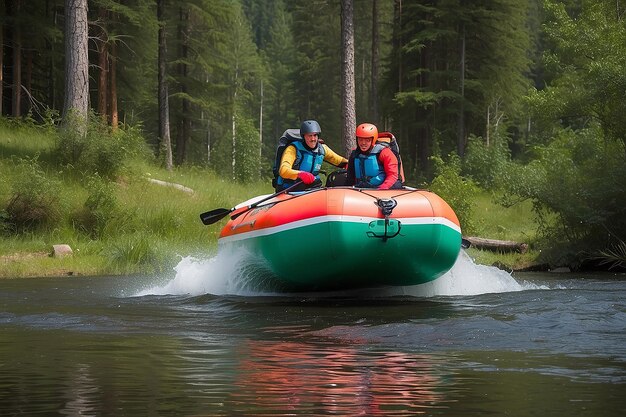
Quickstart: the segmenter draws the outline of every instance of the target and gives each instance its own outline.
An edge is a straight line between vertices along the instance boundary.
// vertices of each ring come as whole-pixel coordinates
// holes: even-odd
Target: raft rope
[[[397,206],[397,202],[395,198],[399,197],[419,191],[424,191],[419,189],[409,190],[401,190],[405,192],[403,192],[386,199],[379,198],[366,192],[359,188],[358,191],[366,195],[371,197],[376,200],[375,203],[381,210],[382,213],[385,217],[385,225],[384,234],[380,236],[373,234],[368,233],[368,235],[374,237],[381,238],[383,242],[386,242],[387,240],[396,236],[400,233],[401,227],[401,223],[402,222],[398,221],[398,230],[392,235],[388,235],[389,217],[392,213],[394,208]]]

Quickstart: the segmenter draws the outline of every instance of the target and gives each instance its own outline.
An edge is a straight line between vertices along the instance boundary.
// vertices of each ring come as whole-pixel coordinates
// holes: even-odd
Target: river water
[[[300,294],[282,295],[256,292],[249,286],[251,271],[235,269],[236,255],[219,255],[205,260],[183,258],[171,276],[19,279],[0,281],[0,416],[88,416],[358,416],[488,416],[623,416],[626,412],[626,276],[617,274],[509,274],[491,267],[475,265],[463,252],[452,271],[431,284],[397,289],[326,294]]]

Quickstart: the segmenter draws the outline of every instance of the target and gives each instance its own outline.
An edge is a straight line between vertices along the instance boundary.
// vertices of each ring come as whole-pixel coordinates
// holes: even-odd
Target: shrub
[[[149,153],[147,146],[136,128],[124,126],[114,132],[99,118],[91,115],[86,134],[81,134],[78,130],[64,129],[59,136],[56,148],[56,153],[60,163],[73,168],[83,175],[97,174],[106,179],[114,179],[122,173],[129,159],[139,157],[145,158]]]
[[[481,137],[470,136],[463,165],[463,173],[469,176],[484,188],[490,190],[496,188],[501,182],[500,178],[510,158],[510,153],[507,143],[506,138],[496,137],[488,147]]]
[[[580,260],[580,253],[589,252],[606,247],[616,238],[623,239],[626,234],[626,223],[623,218],[626,201],[623,180],[626,176],[626,162],[624,158],[625,149],[621,142],[604,139],[600,130],[591,128],[576,132],[563,129],[550,145],[541,148],[540,158],[529,165],[519,168],[517,174],[508,179],[505,191],[509,200],[527,198],[532,199],[536,212],[539,216],[540,234],[549,238],[552,247],[556,249],[553,256],[558,257],[562,262],[574,265]],[[545,222],[546,215],[556,214],[557,221]]]
[[[12,193],[4,213],[4,229],[17,234],[41,228],[51,228],[58,224],[61,218],[61,213],[59,197],[60,187],[57,181],[50,179],[42,169],[36,158],[30,159],[20,159],[18,166],[18,173],[12,187]]]
[[[79,215],[79,223],[83,230],[88,233],[91,237],[96,238],[102,237],[105,228],[111,219],[115,217],[117,212],[117,200],[113,183],[107,182],[95,175],[89,178],[86,187],[88,192],[88,196],[83,206],[83,210]]]
[[[235,177],[239,182],[246,183],[258,178],[261,171],[259,150],[258,135],[253,123],[250,119],[237,116],[237,135],[236,158]]]
[[[140,270],[154,272],[162,272],[171,269],[175,264],[176,258],[167,247],[162,244],[157,237],[149,233],[138,233],[131,235],[127,235],[120,239],[112,243],[111,247],[108,251],[107,256],[112,267],[125,273],[132,273]]]
[[[474,233],[476,228],[472,219],[474,206],[473,200],[476,193],[478,193],[478,187],[472,180],[465,179],[460,175],[461,169],[461,163],[460,158],[454,154],[449,157],[447,164],[440,157],[431,157],[435,168],[435,177],[431,184],[430,189],[444,199],[453,208],[459,219],[462,229],[465,234]]]

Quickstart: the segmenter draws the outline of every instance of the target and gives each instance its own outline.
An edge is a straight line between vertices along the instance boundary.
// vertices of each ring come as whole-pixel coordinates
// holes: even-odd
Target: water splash
[[[175,277],[165,285],[157,286],[139,292],[136,296],[151,295],[189,295],[196,296],[205,294],[250,296],[277,295],[263,290],[263,284],[270,274],[267,268],[260,261],[250,261],[254,258],[246,251],[240,250],[227,253],[223,251],[208,259],[200,259],[192,257],[184,257],[174,269],[176,273]],[[421,297],[446,296],[509,292],[542,288],[531,283],[518,282],[507,272],[491,266],[475,264],[466,252],[462,251],[451,270],[433,282],[414,286],[394,287],[373,290],[369,289],[324,293],[328,296],[359,296],[388,297],[402,295]]]
[[[507,272],[498,268],[491,266],[476,264],[465,251],[462,250],[459,255],[455,264],[446,274],[432,282],[412,287],[404,287],[405,291],[404,294],[410,295],[430,297],[440,295],[452,296],[455,295],[475,295],[489,293],[498,293],[520,291],[532,289],[539,289],[540,287],[534,284],[525,282],[518,282]]]
[[[253,257],[246,251],[242,250],[227,253],[223,251],[214,256],[207,259],[199,259],[191,256],[183,257],[174,270],[176,274],[174,278],[164,285],[153,287],[139,292],[136,296],[153,295],[190,295],[195,296],[207,294],[220,295],[240,295],[245,296],[262,295],[262,292],[258,289],[259,277],[268,273],[260,263],[252,261]]]

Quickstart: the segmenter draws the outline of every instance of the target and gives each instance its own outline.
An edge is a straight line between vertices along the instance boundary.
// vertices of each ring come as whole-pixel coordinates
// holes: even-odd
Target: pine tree
[[[505,117],[512,117],[517,112],[528,85],[527,77],[529,66],[526,51],[529,47],[529,39],[525,25],[526,5],[514,0],[496,0],[485,4],[460,0],[450,0],[438,2],[423,0],[404,4],[396,1],[394,43],[390,69],[387,75],[386,88],[396,91],[386,104],[386,113],[399,128],[403,153],[408,153],[404,166],[427,174],[429,170],[428,156],[438,153],[446,154],[453,151],[463,154],[466,138],[469,133],[484,136],[495,131],[495,123],[501,132],[506,132]],[[407,141],[407,136],[414,140]]]
[[[342,105],[341,109],[342,117],[342,139],[344,151],[344,155],[349,155],[351,151],[356,145],[354,137],[354,133],[356,128],[355,99],[354,62],[354,24],[353,20],[354,10],[353,0],[341,0],[341,7],[342,59],[342,74],[341,78],[342,96]]]
[[[264,54],[267,71],[269,78],[269,82],[265,90],[268,104],[268,110],[265,114],[269,121],[264,135],[274,139],[266,152],[267,160],[273,160],[276,142],[285,129],[297,126],[296,107],[296,96],[294,92],[294,83],[296,67],[296,53],[293,36],[289,25],[290,17],[285,8],[282,0],[277,0],[274,4],[273,18],[269,33],[269,37]]]
[[[310,119],[316,119],[321,125],[323,139],[334,149],[340,149],[344,147],[341,141],[341,56],[340,13],[339,2],[333,2],[321,0],[297,0],[289,4],[293,18],[292,29],[297,55],[297,61],[293,80],[297,103],[296,111],[299,121]]]

